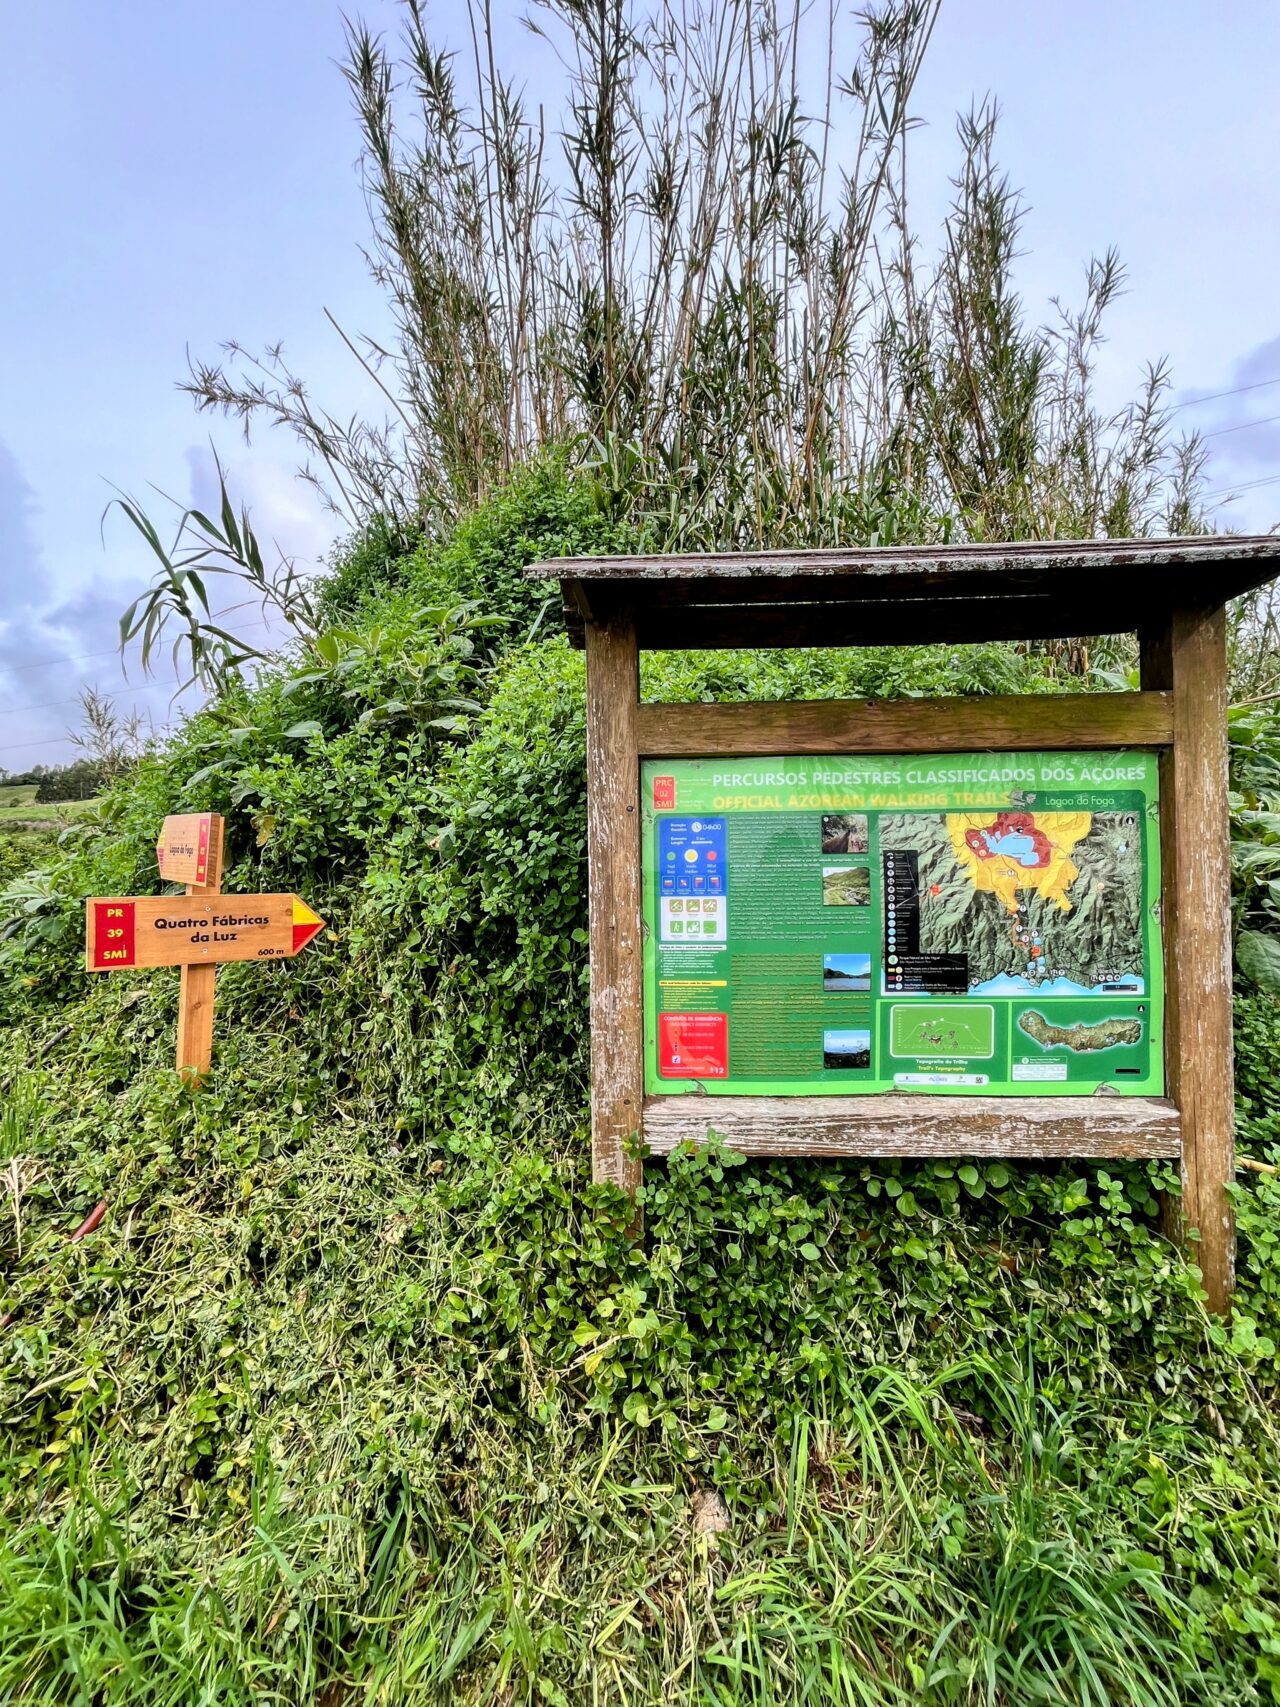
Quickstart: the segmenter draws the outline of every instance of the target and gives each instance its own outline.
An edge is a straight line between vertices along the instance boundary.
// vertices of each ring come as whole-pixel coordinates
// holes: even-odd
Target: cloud
[[[133,539],[128,521],[117,514],[109,524],[114,558],[123,544],[129,575],[89,574],[71,595],[51,572],[39,540],[40,515],[35,497],[13,452],[0,440],[0,770],[18,772],[38,763],[55,764],[76,756],[69,732],[79,724],[78,694],[88,684],[111,696],[121,711],[139,709],[160,728],[201,697],[192,690],[175,705],[176,673],[166,654],[155,662],[155,678],[146,678],[134,660],[126,679],[117,650],[119,616],[150,577],[152,564],[143,542]],[[246,504],[270,568],[281,554],[292,559],[303,573],[321,570],[341,527],[312,491],[285,467],[256,452],[223,462],[234,504]],[[212,576],[208,586],[215,611],[229,611],[225,625],[257,647],[283,643],[291,637],[286,625],[266,617],[232,577]],[[211,447],[196,444],[185,451],[190,490],[177,500],[216,516],[218,507],[217,471]],[[162,529],[171,522],[167,503],[148,494],[141,500]]]
[[[344,531],[341,521],[325,509],[316,491],[288,468],[257,451],[240,458],[221,458],[228,493],[237,513],[246,506],[269,573],[282,558],[291,561],[298,572],[308,576],[323,571],[336,538]],[[189,446],[185,452],[191,488],[186,502],[217,521],[220,499],[217,465],[211,445]],[[283,643],[291,634],[286,624],[256,608],[233,611],[243,627],[253,620],[261,625],[245,637],[261,646],[264,636]],[[230,578],[218,577],[209,594],[222,606],[244,606],[245,590]],[[234,632],[239,632],[235,620],[226,625]]]
[[[1180,400],[1181,425],[1201,431],[1207,453],[1206,484],[1214,521],[1235,531],[1268,532],[1280,519],[1280,477],[1280,452],[1280,340],[1279,336],[1259,344],[1236,359],[1223,385],[1202,391],[1203,402],[1193,395]]]
[[[81,673],[64,663],[69,651],[86,644],[85,637],[68,623],[51,617],[52,583],[37,540],[34,496],[13,453],[0,441],[0,767],[13,771],[39,761],[53,762],[66,755],[55,750],[55,743],[66,727],[52,713],[74,712],[74,705],[51,707],[48,702],[74,698]],[[90,624],[89,641],[98,640],[100,631]]]
[[[238,512],[242,505],[247,506],[254,529],[263,547],[271,544],[281,555],[295,560],[300,568],[321,568],[342,526],[338,519],[325,510],[315,490],[290,469],[256,451],[245,458],[221,458],[228,491]],[[214,450],[209,444],[189,446],[185,453],[190,479],[190,503],[216,519],[218,512],[219,492]]]
[[[30,521],[34,500],[16,459],[6,445],[0,440],[0,590],[20,585],[24,575],[39,567],[40,553]]]
[[[38,539],[39,513],[33,493],[13,452],[0,440],[0,769],[15,773],[38,763],[55,764],[76,756],[68,731],[79,723],[78,693],[88,684],[116,697],[122,709],[134,706],[164,723],[173,686],[145,682],[125,683],[116,647],[119,615],[133,593],[118,582],[99,576],[69,598],[56,586]]]
[[[1233,376],[1233,383],[1238,386],[1263,383],[1280,376],[1280,336],[1258,346],[1237,362]]]

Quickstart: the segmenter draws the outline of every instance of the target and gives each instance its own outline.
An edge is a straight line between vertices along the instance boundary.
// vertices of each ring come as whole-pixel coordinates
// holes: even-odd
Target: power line
[[[1204,403],[1245,394],[1246,393],[1280,384],[1280,376],[1271,379],[1187,400],[1170,405],[1171,411],[1197,406]]]
[[[1204,495],[1211,497],[1226,493],[1247,490],[1258,486],[1269,485],[1280,479],[1280,474],[1235,483],[1212,490]]]
[[[1280,482],[1280,474],[1221,488],[1204,494],[1205,499],[1228,495],[1233,495],[1256,488],[1270,485]]]
[[[1203,439],[1241,431],[1280,421],[1280,414],[1268,417],[1244,421],[1237,424],[1213,430],[1199,435]]]
[[[29,714],[79,703],[82,695],[78,694],[56,701],[22,706],[0,707],[0,716]],[[105,656],[118,652],[119,648],[111,648],[104,652],[84,654],[79,658],[67,658],[59,660],[47,660],[40,664],[15,666],[6,665],[0,666],[0,673],[16,673],[20,670],[49,668],[58,663],[77,663],[93,657]],[[133,687],[126,683],[127,690],[136,694],[147,693],[163,688],[185,689],[198,685],[192,677],[183,683],[177,677],[160,681],[148,681]],[[264,619],[241,627],[256,629],[270,626],[269,621]],[[238,606],[214,615],[225,616],[244,606]],[[28,742],[21,745],[48,745],[52,742]],[[16,749],[0,747],[0,751],[11,751]],[[118,689],[113,691],[113,697],[124,690]]]
[[[98,652],[50,659],[24,665],[4,665],[5,673],[18,673],[24,671],[53,668],[61,664],[76,665],[97,657],[108,656],[119,653],[119,647],[111,647]]]
[[[70,741],[70,736],[65,735],[59,737],[49,738],[36,741],[24,741],[0,747],[0,753],[19,751],[24,751],[32,747],[46,747],[52,745],[59,745]],[[161,725],[159,729],[163,730],[168,725]],[[0,786],[8,786],[1,783]]]
[[[16,673],[21,670],[44,669],[60,663],[76,664],[91,658],[111,655],[118,652],[120,648],[114,647],[104,651],[56,660],[47,660],[38,664],[14,666],[0,666],[4,673]],[[78,694],[65,699],[28,706],[0,707],[0,716],[29,714],[79,703],[82,696]],[[143,683],[130,691],[137,693],[149,692],[159,688],[183,688],[197,685],[193,678],[182,684],[178,678]],[[1,753],[59,744],[70,739],[69,734],[59,737],[0,746]],[[272,626],[267,618],[241,625],[244,629],[259,629]],[[215,618],[233,614],[236,610],[244,608],[243,604],[214,614]]]
[[[62,736],[34,741],[26,741],[0,747],[0,752],[9,752],[21,750],[25,750],[30,747],[44,747],[55,744],[60,745],[70,740],[70,736],[64,735]]]
[[[31,713],[73,704],[80,703],[82,695],[78,694],[58,701],[26,706],[0,707],[0,716]],[[171,680],[147,682],[129,690],[134,693],[150,692],[158,688],[178,687],[183,685],[175,678]],[[186,686],[196,685],[189,681]]]

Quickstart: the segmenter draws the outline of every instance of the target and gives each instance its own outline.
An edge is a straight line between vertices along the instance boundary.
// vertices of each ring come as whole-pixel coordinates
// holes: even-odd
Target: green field
[[[846,905],[867,906],[870,900],[870,876],[869,867],[866,863],[857,865],[823,867],[823,898],[826,905]]]
[[[898,1058],[919,1058],[962,1057],[968,1059],[988,1058],[994,1053],[994,1009],[986,1005],[971,1006],[967,1003],[930,1003],[896,1005],[891,1011],[891,1053]]]
[[[36,803],[37,784],[12,784],[0,786],[0,830],[60,825],[82,814],[94,803],[90,800]]]

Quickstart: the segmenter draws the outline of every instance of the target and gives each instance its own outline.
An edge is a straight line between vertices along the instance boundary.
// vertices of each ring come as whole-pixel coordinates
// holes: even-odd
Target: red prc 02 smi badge
[[[653,809],[658,810],[673,810],[676,806],[676,780],[674,776],[655,776],[653,780]]]

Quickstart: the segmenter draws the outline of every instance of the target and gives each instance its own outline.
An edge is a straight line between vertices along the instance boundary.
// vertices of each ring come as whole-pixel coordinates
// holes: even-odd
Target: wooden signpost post
[[[660,1155],[712,1133],[751,1156],[1172,1157],[1181,1161],[1181,1224],[1198,1232],[1197,1260],[1212,1309],[1227,1309],[1234,1281],[1231,984],[1227,791],[1225,604],[1280,575],[1280,539],[1222,536],[561,560],[533,566],[530,578],[560,580],[569,635],[586,650],[593,1176],[634,1192],[641,1176],[633,1141]],[[768,648],[1048,640],[1129,631],[1139,636],[1140,692],[797,703],[656,704],[640,701],[641,649]],[[929,789],[871,801],[871,826],[822,818],[857,801],[819,802],[815,782],[895,774],[927,780],[984,778],[983,757],[1006,760],[1002,789],[920,806]],[[971,959],[926,940],[940,889],[972,879],[991,928]],[[1062,915],[1116,923],[1066,968],[1059,966]],[[1095,855],[1133,878],[1127,927]],[[916,848],[902,808],[934,812],[933,841]],[[772,866],[762,804],[790,822]],[[1088,785],[1054,789],[1079,755]],[[778,936],[750,966],[750,931]],[[1132,939],[1129,965],[1111,959],[1123,925]],[[990,953],[1013,946],[1013,963],[991,978]],[[799,963],[824,930],[836,952]],[[796,1013],[815,1015],[799,1048]],[[1108,768],[1130,780],[1107,793]]]
[[[295,894],[221,895],[224,824],[219,814],[166,817],[156,849],[161,878],[186,884],[186,896],[92,898],[86,902],[86,970],[94,973],[177,965],[181,969],[177,1046],[177,1069],[194,1080],[204,1078],[211,1064],[216,965],[240,961],[292,958],[324,928],[324,921]]]

